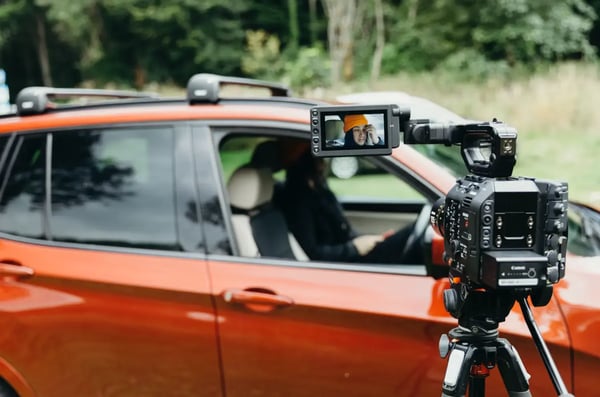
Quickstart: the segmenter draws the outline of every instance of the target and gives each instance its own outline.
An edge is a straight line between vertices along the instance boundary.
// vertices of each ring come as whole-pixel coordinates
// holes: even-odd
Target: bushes
[[[321,46],[307,47],[302,47],[296,50],[281,51],[280,42],[277,36],[269,34],[262,30],[246,32],[247,44],[247,51],[242,60],[242,68],[243,72],[253,77],[273,81],[281,81],[287,84],[295,90],[301,92],[305,89],[313,87],[322,87],[328,85],[330,72],[327,52]]]

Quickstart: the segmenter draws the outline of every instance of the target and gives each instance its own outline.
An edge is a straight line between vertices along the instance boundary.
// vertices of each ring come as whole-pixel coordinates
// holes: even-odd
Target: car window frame
[[[190,123],[190,127],[192,139],[191,146],[194,159],[194,168],[198,206],[205,240],[205,254],[230,256],[238,250],[233,234],[233,230],[230,223],[227,219],[228,215],[225,195],[221,181],[218,153],[214,149],[215,145],[214,138],[209,125],[206,121],[195,121]]]
[[[239,120],[235,121],[217,121],[210,123],[210,129],[214,154],[214,163],[217,169],[217,182],[221,187],[221,205],[233,250],[231,255],[215,254],[207,250],[207,256],[214,262],[231,262],[233,257],[236,263],[246,263],[250,265],[257,265],[280,266],[298,268],[313,268],[318,269],[390,274],[417,276],[428,276],[425,264],[400,264],[396,265],[384,264],[364,264],[345,262],[330,262],[310,260],[304,261],[283,258],[251,257],[239,256],[233,233],[230,204],[226,193],[227,189],[220,157],[219,149],[222,141],[232,135],[241,136],[245,135],[254,136],[298,138],[310,141],[310,128],[305,124],[286,122],[246,120]],[[433,202],[443,194],[405,165],[389,156],[383,156],[374,159],[386,170],[405,182],[410,184],[427,199]]]
[[[40,239],[21,236],[8,233],[0,232],[0,238],[16,241],[56,247],[66,247],[98,251],[127,253],[136,252],[162,256],[184,256],[188,254],[205,254],[205,236],[200,224],[196,225],[201,243],[196,250],[185,249],[180,237],[181,213],[178,209],[181,192],[178,180],[183,177],[182,170],[193,168],[192,164],[184,164],[186,158],[193,163],[193,154],[191,145],[179,145],[178,142],[186,136],[191,136],[190,122],[186,120],[182,121],[167,121],[119,123],[104,123],[53,128],[44,128],[11,132],[13,138],[4,153],[7,159],[17,155],[18,145],[14,144],[19,138],[28,135],[44,135],[46,140],[46,151],[52,151],[52,134],[73,131],[133,129],[156,128],[167,128],[172,130],[174,141],[172,159],[174,163],[173,176],[173,190],[176,208],[175,215],[177,242],[183,248],[179,250],[167,250],[139,247],[126,247],[114,245],[104,245],[51,240],[51,214],[48,209],[49,204],[51,178],[49,176],[52,167],[51,156],[46,156],[45,171],[47,176],[45,181],[44,224],[48,226],[49,230],[44,230],[44,238]],[[193,180],[193,198],[196,207],[200,208],[195,177]],[[6,178],[7,167],[3,166],[0,170],[2,181]],[[184,150],[190,153],[179,153],[178,151]]]

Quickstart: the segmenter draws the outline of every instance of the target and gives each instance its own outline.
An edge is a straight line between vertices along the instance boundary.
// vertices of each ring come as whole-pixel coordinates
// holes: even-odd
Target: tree
[[[379,78],[381,68],[381,64],[385,42],[385,31],[384,16],[382,0],[374,0],[376,33],[376,42],[374,54],[372,59],[371,74],[371,81],[374,81]]]
[[[4,46],[12,39],[24,33],[27,36],[29,44],[34,46],[41,75],[42,84],[50,86],[53,85],[51,69],[48,50],[46,16],[46,9],[40,6],[33,0],[19,0],[15,2],[8,2],[0,5],[0,23],[5,30],[3,35],[0,39],[0,46]]]
[[[192,0],[181,0],[177,2],[164,2],[157,0],[103,0],[103,6],[105,53],[93,68],[94,75],[114,76],[115,72],[121,77],[135,82],[137,87],[141,87],[151,81],[170,81],[183,85],[191,75],[201,72],[208,72],[228,74],[239,74],[241,70],[241,59],[244,49],[245,34],[242,28],[242,17],[247,8],[247,0],[235,1],[211,0],[196,1]]]
[[[78,67],[84,71],[101,58],[103,54],[102,36],[103,32],[103,21],[100,12],[102,5],[101,0],[80,0],[76,1],[68,0],[34,0],[47,11],[47,18],[52,24],[52,33],[56,35],[63,41],[68,44],[80,54],[80,58]]]
[[[332,84],[338,84],[342,79],[348,80],[353,77],[353,62],[354,32],[359,20],[357,13],[357,0],[322,0],[327,18],[328,22],[327,32],[331,62]]]
[[[296,52],[300,45],[300,36],[298,20],[298,5],[297,0],[288,0],[288,21],[290,36],[290,41],[288,45],[291,48],[292,52]]]

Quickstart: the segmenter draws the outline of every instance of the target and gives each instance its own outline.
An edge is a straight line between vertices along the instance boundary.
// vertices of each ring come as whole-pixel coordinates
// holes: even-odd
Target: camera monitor
[[[398,107],[391,105],[368,105],[362,106],[344,105],[342,106],[319,106],[311,109],[312,147],[313,155],[321,157],[367,155],[383,155],[390,154],[393,148],[399,145],[400,120],[401,112]],[[404,109],[404,116],[408,120],[410,112]]]

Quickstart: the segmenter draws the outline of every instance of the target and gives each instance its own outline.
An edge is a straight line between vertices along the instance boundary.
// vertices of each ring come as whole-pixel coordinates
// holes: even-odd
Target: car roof
[[[167,102],[158,102],[149,104],[125,105],[74,109],[67,111],[53,111],[39,115],[6,117],[0,119],[0,133],[44,129],[64,127],[89,126],[109,123],[113,124],[139,122],[152,122],[186,120],[262,120],[294,122],[304,124],[309,124],[308,107],[289,106],[283,112],[280,106],[273,106],[272,102],[268,107],[263,103],[249,100],[243,102],[231,103],[224,101],[222,103],[198,106],[186,104],[183,100],[177,103]]]
[[[152,93],[113,90],[91,89],[72,89],[48,87],[28,87],[20,91],[17,97],[15,113],[0,117],[0,133],[7,132],[94,125],[98,124],[208,119],[223,120],[260,120],[293,122],[308,124],[309,120],[307,109],[321,103],[292,97],[289,89],[282,85],[258,80],[208,74],[196,74],[188,81],[186,98],[162,98]],[[250,97],[224,98],[222,89],[228,86],[235,86],[241,88],[263,89],[268,91],[269,97]],[[102,101],[88,102],[89,97],[102,97]],[[64,98],[75,99],[78,103],[65,103]]]

